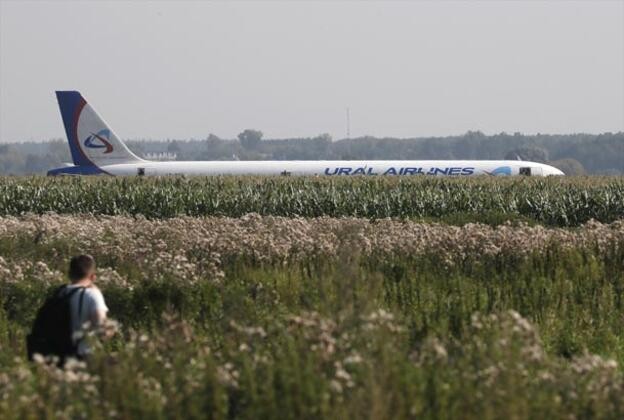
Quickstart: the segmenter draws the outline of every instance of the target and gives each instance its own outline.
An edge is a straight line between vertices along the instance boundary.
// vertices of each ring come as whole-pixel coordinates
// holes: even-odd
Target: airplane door
[[[544,173],[543,172],[541,167],[523,167],[519,168],[519,175],[528,176],[540,176]]]

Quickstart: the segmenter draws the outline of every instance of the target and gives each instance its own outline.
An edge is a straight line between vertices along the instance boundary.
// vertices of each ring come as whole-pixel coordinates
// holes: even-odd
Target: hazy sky
[[[78,89],[122,138],[204,138],[210,133],[230,139],[245,128],[261,129],[268,138],[311,136],[326,132],[339,139],[346,136],[345,108],[350,107],[352,136],[366,135],[407,137],[458,134],[468,131],[550,133],[624,131],[624,1],[410,2],[179,2],[67,1],[32,2],[0,0],[0,141],[7,142],[65,137],[53,90]]]

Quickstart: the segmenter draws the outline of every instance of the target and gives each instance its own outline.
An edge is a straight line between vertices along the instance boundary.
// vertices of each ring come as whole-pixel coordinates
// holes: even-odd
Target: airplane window
[[[138,168],[137,171],[137,175],[140,176],[144,176],[145,174],[145,168]]]
[[[531,176],[531,168],[529,167],[523,167],[519,169],[519,174],[522,175],[527,176]]]

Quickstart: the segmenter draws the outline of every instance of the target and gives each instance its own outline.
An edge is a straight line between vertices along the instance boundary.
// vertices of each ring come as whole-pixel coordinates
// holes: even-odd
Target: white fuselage
[[[523,161],[508,161],[442,160],[438,161],[428,160],[419,161],[395,160],[353,161],[348,161],[181,161],[159,162],[144,161],[137,163],[114,164],[99,166],[102,171],[111,175],[140,175],[151,176],[174,175],[325,175],[331,176],[340,175],[424,175],[447,176],[496,175],[528,175],[535,176],[564,175],[561,171],[551,166],[539,163]]]

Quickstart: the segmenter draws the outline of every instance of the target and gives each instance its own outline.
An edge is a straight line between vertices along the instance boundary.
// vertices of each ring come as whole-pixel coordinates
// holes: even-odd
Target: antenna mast
[[[347,139],[351,138],[350,137],[350,109],[348,106],[346,109],[346,129]]]

